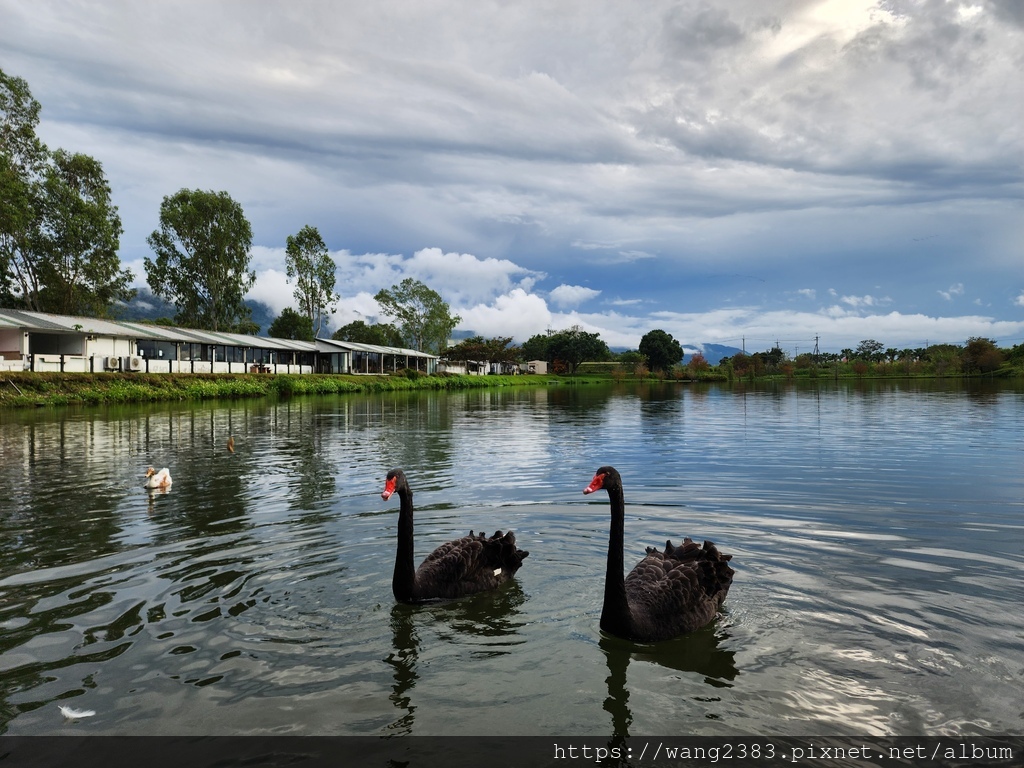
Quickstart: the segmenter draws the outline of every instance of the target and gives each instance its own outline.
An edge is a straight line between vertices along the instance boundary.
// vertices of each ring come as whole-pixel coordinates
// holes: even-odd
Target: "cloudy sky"
[[[899,348],[985,336],[1007,346],[1024,341],[1024,76],[1024,3],[1016,0],[706,0],[463,2],[448,0],[163,2],[0,0],[0,69],[26,79],[43,112],[38,132],[48,145],[91,154],[103,163],[123,220],[122,259],[145,285],[146,236],[157,228],[160,200],[184,187],[226,191],[242,205],[254,229],[255,297],[279,310],[293,303],[284,273],[284,239],[308,224],[318,228],[336,260],[341,303],[334,325],[378,316],[373,294],[411,276],[436,289],[462,318],[461,329],[522,339],[578,323],[614,346],[636,346],[644,332],[660,327],[688,345],[712,342],[763,350],[779,342],[786,351],[838,350],[868,338]]]

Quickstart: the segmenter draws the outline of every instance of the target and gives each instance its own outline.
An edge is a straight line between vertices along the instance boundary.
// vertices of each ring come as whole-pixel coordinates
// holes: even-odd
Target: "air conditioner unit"
[[[131,371],[141,371],[143,368],[143,361],[141,357],[137,356],[132,356],[124,359],[126,360],[126,367]]]
[[[105,368],[109,370],[120,370],[121,366],[121,358],[114,356],[110,356],[105,359]]]

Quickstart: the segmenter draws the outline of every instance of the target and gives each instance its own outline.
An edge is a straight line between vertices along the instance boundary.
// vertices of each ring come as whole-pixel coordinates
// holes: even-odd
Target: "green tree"
[[[921,356],[929,363],[933,372],[938,375],[951,375],[961,372],[963,350],[960,346],[952,344],[933,344],[924,349]]]
[[[647,358],[651,370],[668,371],[674,365],[680,362],[683,357],[683,351],[681,345],[670,334],[660,329],[654,329],[645,334],[641,339],[639,346],[639,352]]]
[[[561,361],[568,366],[570,375],[574,375],[582,362],[610,360],[611,354],[606,343],[600,339],[599,334],[584,331],[582,327],[577,324],[568,329],[558,332],[550,333],[548,341],[548,353],[550,362]]]
[[[814,369],[816,366],[815,356],[810,353],[801,353],[795,357],[794,362],[795,369],[803,370]]]
[[[252,236],[251,227],[240,205],[226,192],[181,189],[176,195],[165,197],[160,207],[160,229],[153,232],[147,240],[156,255],[156,260],[144,259],[148,283],[155,295],[177,305],[176,323],[209,330],[229,331],[243,328],[251,319],[251,312],[244,302],[244,297],[255,281],[255,273],[249,269]]]
[[[527,361],[536,360],[542,360],[551,362],[548,352],[548,347],[550,336],[552,332],[550,329],[547,333],[534,335],[521,345],[521,352],[523,359]]]
[[[421,282],[407,277],[399,285],[379,291],[374,297],[385,315],[394,318],[407,345],[415,350],[439,353],[445,349],[448,338],[462,318],[451,315],[449,306],[440,295]]]
[[[122,225],[100,162],[86,155],[58,150],[51,154],[35,134],[41,106],[32,98],[26,81],[0,73],[0,300],[4,305],[60,314],[107,315],[114,300],[130,301],[132,274],[122,268],[117,254]]]
[[[308,341],[314,341],[315,337],[312,324],[309,318],[289,307],[284,309],[281,313],[271,324],[268,330],[268,335],[273,338]]]
[[[512,363],[521,362],[521,349],[511,344],[513,337],[498,337],[487,339],[478,335],[463,340],[445,351],[444,356],[449,360],[464,361],[487,361],[493,363]]]
[[[1012,364],[1019,366],[1024,364],[1024,343],[1015,345],[1005,352],[1006,360]]]
[[[756,352],[750,355],[749,358],[751,369],[755,375],[762,375],[766,373],[777,373],[781,367],[788,359],[786,352],[777,346],[761,352]]]
[[[512,344],[513,337],[494,337],[486,341],[488,358],[491,362],[508,363],[519,363],[523,362],[522,351],[520,347]]]
[[[134,275],[122,267],[118,252],[122,224],[116,208],[112,203],[111,190],[100,163],[88,155],[68,153],[59,149],[54,154],[45,172],[40,198],[41,226],[35,238],[35,269],[38,275],[39,293],[34,297],[25,296],[26,303],[55,314],[107,315],[115,301],[129,302],[135,293],[130,287]]]
[[[459,343],[447,348],[444,352],[444,356],[447,360],[467,362],[470,361],[485,361],[489,359],[488,354],[488,349],[486,341],[482,336],[478,335],[461,340]]]
[[[854,352],[854,356],[867,361],[880,362],[883,358],[883,352],[884,346],[882,343],[872,339],[867,339],[860,342]]]
[[[295,283],[294,295],[300,310],[309,320],[315,334],[319,335],[323,327],[324,315],[334,310],[340,297],[335,292],[336,266],[317,228],[306,225],[295,236],[288,236],[286,242],[286,267],[288,279]]]
[[[1004,354],[993,341],[986,338],[972,337],[968,339],[961,357],[964,372],[971,373],[977,372],[988,373],[995,371],[1001,366],[1005,358]]]
[[[37,228],[38,217],[35,190],[49,152],[34,132],[39,120],[40,105],[31,95],[27,82],[20,78],[8,75],[0,69],[0,300],[3,306],[23,306],[19,297],[25,293],[21,276],[31,274],[21,266],[31,253],[30,239]]]
[[[361,320],[356,320],[336,330],[332,336],[334,340],[376,345],[381,346],[403,347],[405,343],[400,332],[393,325],[385,323],[368,324]]]

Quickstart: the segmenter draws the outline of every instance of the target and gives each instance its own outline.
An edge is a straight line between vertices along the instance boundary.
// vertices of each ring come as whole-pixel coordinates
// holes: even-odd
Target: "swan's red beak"
[[[601,489],[603,486],[603,482],[606,476],[605,474],[596,474],[589,485],[583,490],[583,494],[589,494]]]
[[[390,497],[395,492],[396,480],[395,478],[391,478],[386,481],[385,488],[381,494],[383,500],[387,501]]]

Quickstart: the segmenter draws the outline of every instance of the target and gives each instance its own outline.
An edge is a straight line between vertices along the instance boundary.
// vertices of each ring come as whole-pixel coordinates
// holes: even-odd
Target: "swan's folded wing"
[[[704,625],[714,617],[726,595],[732,580],[733,570],[728,565],[729,555],[723,555],[708,541],[701,547],[688,539],[678,547],[666,546],[665,552],[649,549],[648,553],[626,577],[625,584],[628,599],[635,616],[670,626],[672,634],[691,631]]]
[[[484,547],[482,536],[471,535],[442,544],[425,558],[417,572],[420,580],[428,578],[437,583],[454,584],[463,580],[479,568]]]

